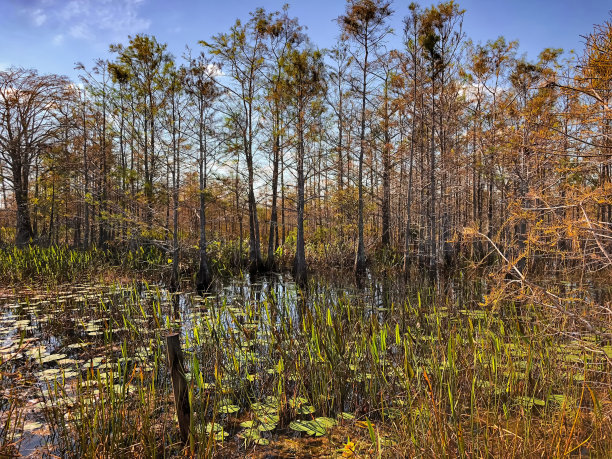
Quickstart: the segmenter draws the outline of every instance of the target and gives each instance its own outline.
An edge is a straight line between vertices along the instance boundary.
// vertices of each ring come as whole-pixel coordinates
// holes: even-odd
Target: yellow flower
[[[355,450],[355,446],[354,442],[350,441],[350,439],[347,439],[347,442],[344,446],[342,451],[342,457],[354,457]]]

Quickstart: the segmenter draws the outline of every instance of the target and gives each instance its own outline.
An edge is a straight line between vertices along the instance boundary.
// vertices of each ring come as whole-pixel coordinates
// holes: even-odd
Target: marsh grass
[[[314,282],[303,292],[284,279],[266,279],[253,284],[247,280],[218,286],[216,293],[203,297],[193,294],[171,294],[155,284],[74,285],[46,293],[5,295],[1,325],[2,451],[22,446],[22,453],[32,452],[34,445],[52,454],[85,457],[169,456],[183,454],[226,457],[282,450],[288,455],[347,455],[348,436],[356,456],[386,457],[562,456],[580,452],[600,456],[611,449],[611,345],[592,332],[578,333],[576,323],[556,324],[551,334],[545,315],[535,307],[519,310],[511,303],[492,311],[479,307],[480,287],[468,284],[442,290],[423,285],[408,289],[373,283],[369,289],[355,290]],[[186,445],[180,443],[172,400],[164,338],[171,330],[181,333],[188,375],[192,433]],[[39,429],[26,429],[27,423],[41,423]],[[319,437],[318,450],[309,442]]]
[[[31,245],[21,248],[14,247],[0,249],[0,279],[5,285],[26,284],[32,284],[55,285],[60,283],[90,280],[106,273],[111,269],[115,274],[140,272],[143,276],[150,272],[162,271],[168,266],[166,252],[154,246],[146,247],[140,247],[136,250],[118,251],[111,249],[102,249],[94,246],[86,250],[69,248],[63,245],[53,245],[45,247]]]

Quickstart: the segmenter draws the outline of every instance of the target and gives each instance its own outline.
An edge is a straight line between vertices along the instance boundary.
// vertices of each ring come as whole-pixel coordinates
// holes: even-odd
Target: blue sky
[[[217,33],[227,31],[236,18],[247,19],[249,12],[261,5],[270,11],[279,10],[286,1],[266,0],[0,0],[0,68],[12,65],[36,68],[43,73],[59,73],[74,77],[77,73],[73,70],[75,62],[82,62],[89,68],[96,58],[107,57],[109,43],[127,42],[127,36],[139,33],[154,34],[159,41],[168,43],[170,52],[179,57],[187,45],[199,51],[198,40],[205,40]],[[609,11],[612,7],[611,0],[464,0],[457,3],[466,10],[464,28],[467,36],[477,42],[484,42],[502,35],[511,40],[520,40],[520,52],[533,59],[544,47],[559,47],[581,53],[583,40],[580,35],[588,34],[594,25],[610,19]],[[315,44],[321,47],[332,46],[339,32],[334,19],[344,11],[344,0],[301,0],[290,3],[290,15],[298,17]],[[399,36],[409,0],[393,2],[395,13],[391,23],[399,35],[390,40],[390,46],[399,46]],[[421,5],[428,6],[431,2],[422,0]]]

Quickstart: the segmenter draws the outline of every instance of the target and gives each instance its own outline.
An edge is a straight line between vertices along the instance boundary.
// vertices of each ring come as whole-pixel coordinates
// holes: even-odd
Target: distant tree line
[[[297,280],[306,280],[308,263],[352,266],[360,277],[372,259],[400,267],[407,273],[419,268],[435,275],[465,259],[477,263],[503,259],[512,277],[539,265],[598,270],[609,266],[612,231],[611,161],[612,25],[608,20],[588,34],[581,58],[565,59],[560,49],[544,49],[535,62],[518,55],[518,43],[499,38],[480,45],[468,40],[462,30],[464,11],[453,0],[424,9],[413,3],[406,9],[400,49],[389,49],[391,3],[384,0],[348,0],[345,13],[337,19],[340,39],[332,49],[318,49],[286,7],[280,13],[257,9],[245,21],[237,20],[230,30],[210,37],[177,59],[154,36],[136,35],[125,44],[111,44],[112,60],[99,60],[91,67],[80,65],[80,82],[19,67],[0,71],[0,217],[5,237],[18,244],[58,244],[126,248],[155,243],[169,252],[176,283],[181,252],[197,246],[199,287],[210,284],[209,248],[214,244],[229,248],[254,271],[274,270],[290,253]]]

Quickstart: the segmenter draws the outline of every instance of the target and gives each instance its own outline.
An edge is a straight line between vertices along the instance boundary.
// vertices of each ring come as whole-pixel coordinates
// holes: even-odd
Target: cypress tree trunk
[[[200,123],[199,132],[199,148],[200,152],[199,163],[199,178],[200,210],[200,230],[199,253],[199,266],[196,278],[196,289],[201,292],[207,290],[212,282],[212,278],[209,267],[206,249],[206,198],[205,194],[206,186],[206,142],[203,130],[202,123]]]
[[[432,74],[432,103],[430,153],[430,177],[429,190],[430,194],[429,209],[429,224],[430,228],[429,253],[429,273],[432,278],[437,278],[437,248],[436,215],[436,182],[435,169],[436,165],[435,156],[435,75]]]
[[[385,82],[384,95],[384,116],[383,125],[384,133],[383,160],[383,166],[382,183],[383,189],[382,212],[382,243],[384,249],[388,248],[391,242],[390,219],[391,221],[391,159],[390,155],[391,141],[389,129],[389,115],[388,82]]]
[[[304,207],[305,203],[304,190],[305,183],[304,170],[304,141],[303,137],[304,125],[304,119],[303,110],[300,106],[299,114],[298,129],[298,146],[297,169],[297,193],[298,197],[297,208],[297,231],[296,252],[294,264],[294,275],[297,284],[303,287],[307,282],[307,271],[305,255],[304,224]]]
[[[16,233],[16,246],[21,247],[27,245],[34,236],[31,223],[30,216],[28,198],[28,170],[20,164],[13,164],[13,177],[15,194],[15,198],[17,206]]]
[[[279,164],[280,156],[280,136],[278,131],[280,128],[280,123],[277,115],[275,122],[274,130],[273,157],[272,195],[272,203],[268,243],[267,268],[272,271],[276,265],[274,254],[276,247],[278,244],[278,213],[277,209]]]
[[[365,144],[365,131],[366,101],[368,54],[368,45],[366,38],[365,47],[365,53],[362,80],[362,93],[360,139],[360,145],[358,171],[358,244],[354,268],[358,283],[365,274],[366,268],[366,261],[364,237],[364,216],[363,187],[363,167]]]

